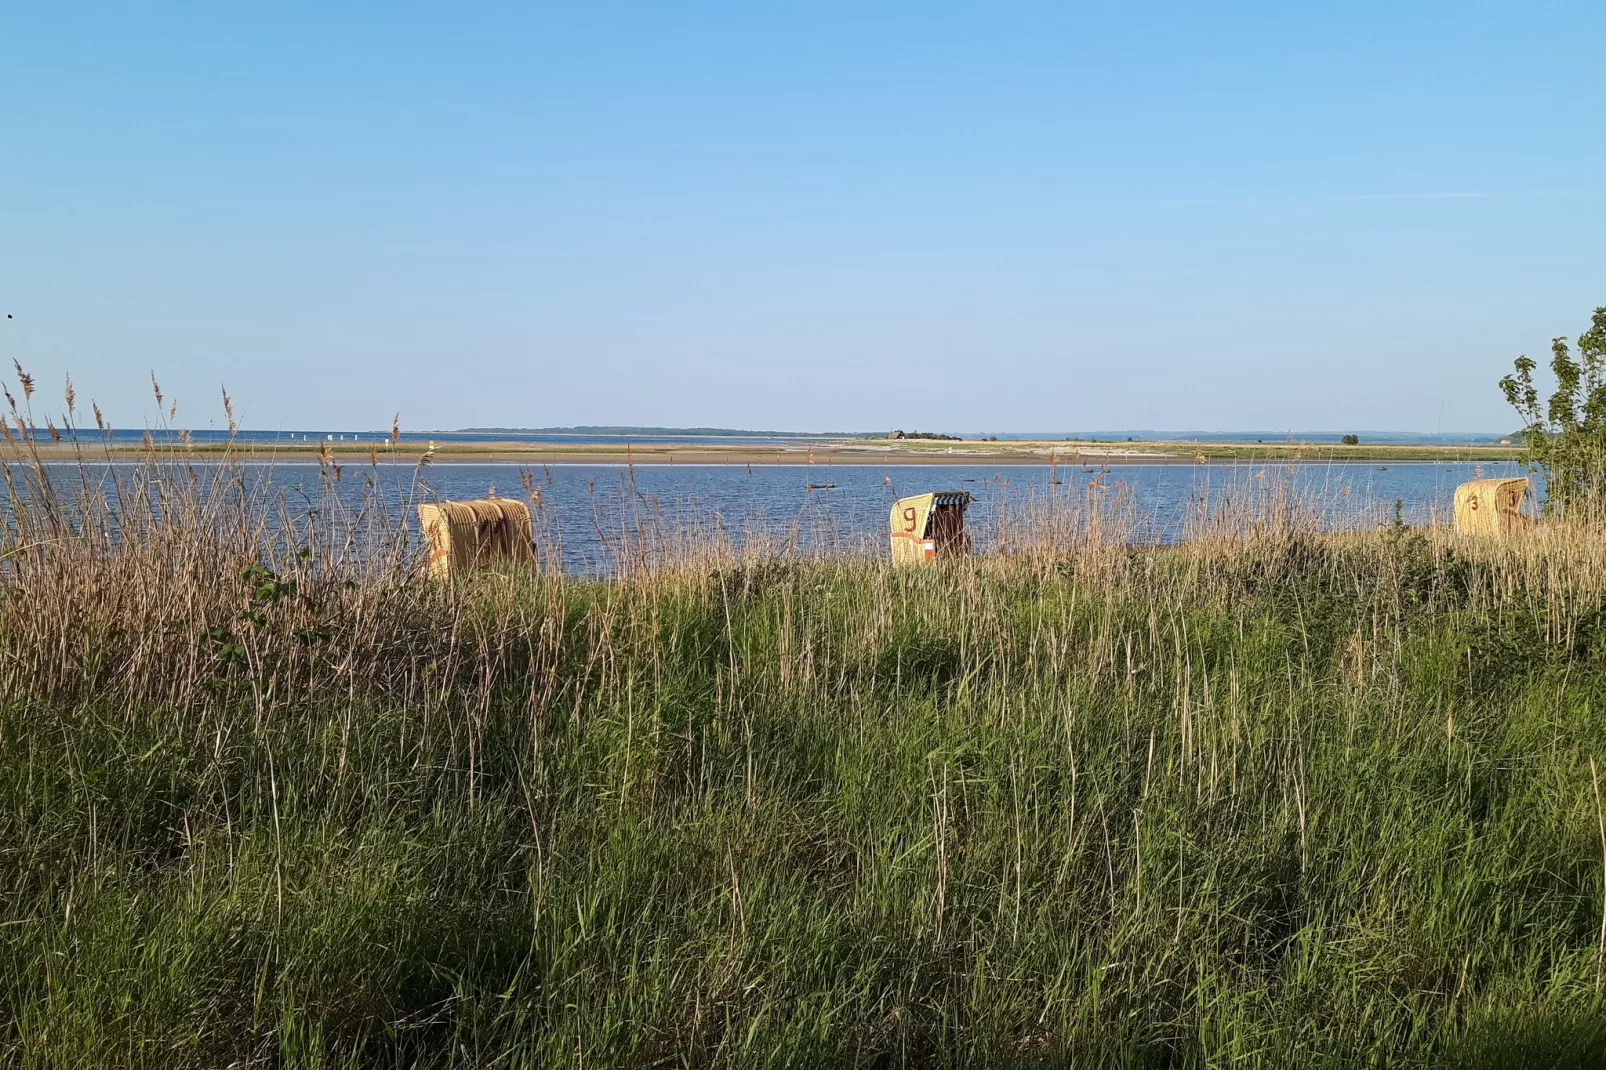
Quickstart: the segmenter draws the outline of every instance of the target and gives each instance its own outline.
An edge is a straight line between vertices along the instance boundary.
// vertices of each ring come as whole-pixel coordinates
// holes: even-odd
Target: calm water
[[[1132,504],[1143,541],[1174,540],[1207,501],[1212,509],[1279,491],[1290,491],[1335,526],[1383,524],[1398,499],[1409,522],[1446,521],[1455,485],[1474,477],[1525,474],[1514,463],[1422,463],[1241,466],[1119,465],[1102,472],[1061,465],[1054,485],[1048,466],[821,465],[773,466],[709,465],[542,465],[450,463],[419,469],[409,465],[346,465],[337,487],[342,500],[356,509],[368,498],[379,500],[392,515],[412,518],[418,501],[481,498],[493,491],[505,497],[524,497],[527,476],[561,542],[565,567],[578,572],[606,572],[621,530],[720,532],[738,540],[762,534],[806,545],[846,548],[881,547],[891,504],[897,497],[945,489],[968,489],[977,499],[970,524],[983,548],[995,537],[999,517],[1050,500],[1075,507],[1090,497],[1119,495]],[[315,463],[247,466],[254,479],[269,481],[296,510],[311,508],[322,493],[322,479]],[[118,466],[124,476],[138,476],[138,466]]]
[[[636,443],[691,445],[761,446],[808,445],[812,443],[843,441],[844,435],[770,434],[763,433],[720,435],[643,433],[553,433],[510,431],[488,432],[454,431],[401,431],[398,441],[420,445],[428,442],[457,443],[490,443],[511,442],[554,445],[608,444],[621,446]],[[244,429],[232,432],[215,429],[179,430],[114,429],[108,437],[114,445],[140,445],[148,434],[153,442],[170,445],[180,443],[182,435],[200,444],[220,444],[228,441],[261,446],[322,443],[387,443],[389,431],[347,431]],[[91,432],[79,437],[90,446],[102,442],[101,435]]]

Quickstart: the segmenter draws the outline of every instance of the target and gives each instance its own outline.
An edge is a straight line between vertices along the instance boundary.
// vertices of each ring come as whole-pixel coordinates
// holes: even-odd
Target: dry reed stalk
[[[195,1005],[274,1052],[280,1022],[311,1014],[339,1036],[404,1036],[400,1022],[440,1015],[453,1039],[501,1029],[473,1005],[512,1015],[525,1006],[661,1016],[662,1047],[633,1061],[693,1048],[684,1021],[714,1046],[764,1026],[803,985],[837,998],[858,1053],[881,1053],[878,1028],[917,963],[931,1021],[1027,1023],[1125,1052],[1227,1027],[1207,1016],[1225,1000],[1293,1006],[1294,1036],[1385,1046],[1435,1013],[1439,989],[1487,1000],[1491,959],[1478,937],[1507,931],[1462,900],[1425,919],[1410,895],[1441,870],[1482,881],[1481,855],[1439,846],[1491,828],[1452,784],[1410,660],[1447,620],[1533,614],[1567,637],[1606,584],[1606,538],[1589,530],[1512,545],[1467,546],[1443,531],[1365,532],[1285,486],[1201,492],[1189,542],[1160,548],[1160,520],[1114,486],[1015,499],[1001,486],[978,521],[978,556],[901,574],[810,515],[780,531],[739,529],[695,503],[655,503],[627,483],[592,506],[607,536],[606,582],[560,574],[553,544],[527,576],[489,576],[444,591],[419,582],[411,545],[385,502],[361,498],[329,470],[320,497],[296,503],[234,465],[191,470],[182,447],[151,445],[148,463],[112,478],[16,463],[0,566],[9,593],[0,620],[5,692],[61,714],[65,736],[103,717],[142,745],[106,762],[140,784],[145,733],[203,765],[163,767],[194,796],[161,797],[160,828],[191,822],[203,832],[127,872],[205,874],[190,890],[230,928],[197,951],[204,1003],[171,1000],[181,1021]],[[495,943],[496,962],[467,959],[453,980],[475,999],[394,1010],[395,966],[413,945],[428,979],[458,932]],[[333,944],[331,918],[361,874],[368,843],[395,845],[372,904],[351,914],[351,969],[295,944],[301,926]],[[83,947],[44,896],[39,917],[7,931],[19,962],[66,963]],[[257,922],[228,913],[234,900],[267,904],[260,976],[226,958]],[[714,973],[670,950],[660,989],[636,935],[668,948],[716,946],[725,941]],[[306,961],[358,993],[327,989],[309,1010],[286,997]],[[1453,756],[1479,747],[1488,705],[1456,705]],[[1576,917],[1578,859],[1562,857],[1549,917]],[[1522,830],[1504,849],[1524,875],[1501,894],[1546,884]],[[1393,833],[1432,811],[1415,848],[1371,836],[1383,805]],[[262,980],[268,1027],[229,984],[237,972]],[[1562,967],[1605,958],[1606,934],[1595,948],[1556,945]],[[831,945],[784,952],[811,924],[836,935]],[[1460,646],[1450,662],[1425,662],[1446,689],[1460,680]],[[898,1026],[944,1056],[945,1031]],[[475,988],[502,963],[533,977]],[[386,916],[422,902],[429,916],[408,928]],[[535,946],[562,950],[563,972],[545,973]],[[18,451],[46,432],[9,420]],[[1606,809],[1591,765],[1606,874]],[[1323,944],[1319,923],[1367,934]],[[549,506],[532,473],[523,488],[537,513]],[[49,871],[80,883],[77,854]],[[348,820],[365,846],[341,856]],[[100,822],[84,841],[110,851]]]
[[[1606,962],[1606,806],[1603,802],[1596,760],[1591,755],[1590,764],[1602,854],[1602,877],[1603,881],[1602,916],[1596,959],[1596,989],[1600,989],[1602,978],[1602,969]]]

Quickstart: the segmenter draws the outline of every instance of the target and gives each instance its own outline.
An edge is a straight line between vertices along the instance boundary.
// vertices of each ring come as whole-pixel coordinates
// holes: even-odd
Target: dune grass
[[[594,581],[547,570],[425,584],[403,533],[381,515],[287,506],[226,467],[195,471],[155,458],[119,475],[12,464],[0,610],[0,1062],[26,1067],[1045,1066],[1597,1066],[1605,1055],[1602,801],[1592,762],[1606,761],[1606,538],[1578,527],[1493,546],[1400,527],[1335,535],[1264,509],[1169,548],[1128,547],[1104,514],[1044,517],[988,555],[940,568],[898,571],[871,557],[681,550]]]

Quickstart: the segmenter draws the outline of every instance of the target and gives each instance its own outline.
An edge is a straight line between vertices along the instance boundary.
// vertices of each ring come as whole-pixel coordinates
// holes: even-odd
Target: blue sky
[[[19,357],[55,392],[65,370],[124,427],[154,417],[147,378],[153,369],[191,427],[218,423],[217,387],[227,384],[252,427],[386,427],[397,409],[409,428],[592,423],[819,429],[1503,429],[1514,424],[1493,384],[1519,352],[1542,357],[1553,334],[1576,334],[1606,297],[1606,65],[1606,4],[1356,3],[1341,4],[937,4],[209,5],[9,5],[0,16],[0,306],[0,357]]]

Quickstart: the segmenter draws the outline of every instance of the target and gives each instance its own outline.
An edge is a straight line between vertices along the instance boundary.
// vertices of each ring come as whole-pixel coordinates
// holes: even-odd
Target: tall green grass
[[[0,1062],[26,1067],[1045,1066],[1599,1066],[1606,1054],[1603,1002],[1603,823],[1590,759],[1606,759],[1606,537],[1564,528],[1515,544],[1462,544],[1441,530],[1320,533],[1286,509],[1171,548],[1133,548],[1088,516],[1037,516],[998,553],[940,568],[897,571],[870,557],[794,557],[713,547],[592,582],[548,570],[434,586],[418,580],[407,546],[370,519],[283,516],[222,468],[191,481],[167,458],[107,483],[15,467],[0,609]]]

